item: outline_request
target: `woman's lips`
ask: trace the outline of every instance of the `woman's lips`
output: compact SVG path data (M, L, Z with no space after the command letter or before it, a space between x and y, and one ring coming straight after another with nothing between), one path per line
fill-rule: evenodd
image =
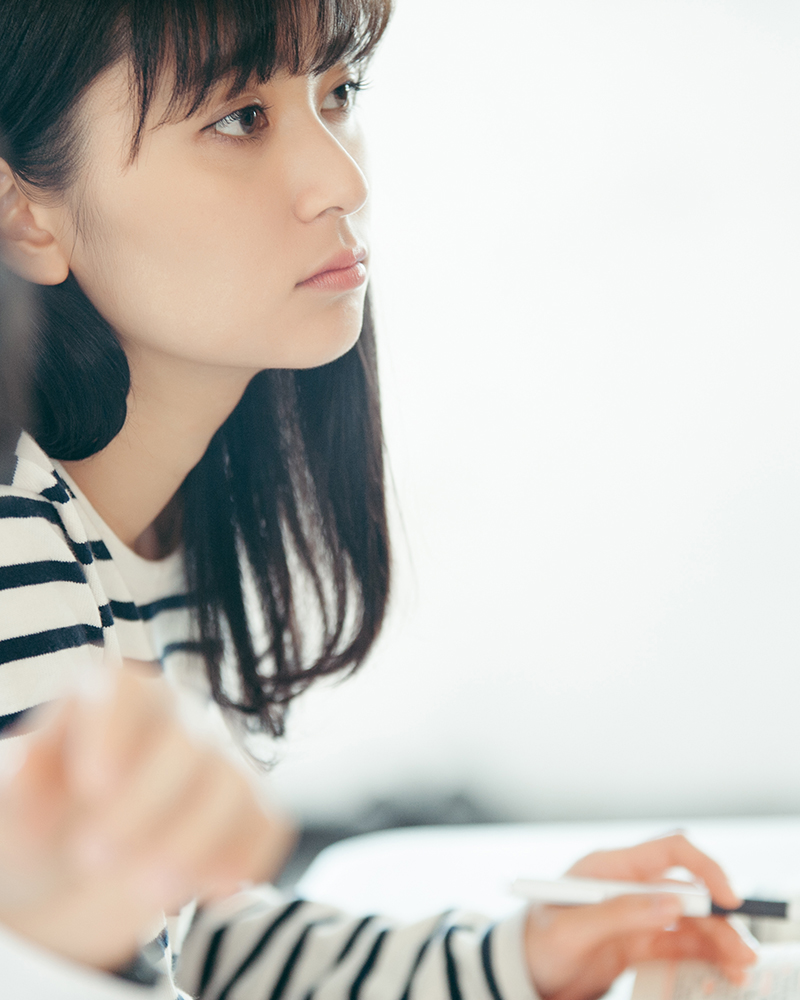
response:
M342 291L358 288L367 280L367 269L363 262L368 252L362 246L340 252L330 259L316 272L310 277L299 283L297 287L325 290Z
M324 271L301 283L298 287L305 288L313 288L325 290L348 290L357 288L365 282L367 277L367 268L360 262L349 267Z

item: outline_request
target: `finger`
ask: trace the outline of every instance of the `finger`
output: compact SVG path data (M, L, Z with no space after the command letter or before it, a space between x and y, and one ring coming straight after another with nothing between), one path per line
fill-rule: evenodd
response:
M749 974L748 970L735 967L722 967L721 971L726 978L735 986L742 986L747 982Z
M228 893L241 887L243 881L258 883L272 880L280 871L295 842L295 831L289 824L272 814L265 814L255 803L247 802L242 813L242 820L234 825L234 837L228 846L228 859L220 857L219 868L222 881L218 884L209 883L206 893L210 896L227 894L219 888L227 889Z
M712 897L719 905L729 908L736 908L743 902L733 891L725 873L719 864L695 846L682 834L678 833L664 838L670 859L668 867L683 866L696 875L704 882Z
M203 771L203 781L195 786L191 800L186 800L171 829L160 832L154 861L151 866L157 884L159 872L166 872L165 884L177 886L177 891L198 893L207 899L229 894L241 888L242 883L261 882L273 876L285 859L294 839L294 830L288 823L265 808L250 781L226 760L211 753Z
M62 759L62 745L67 712L63 708L47 727L32 738L21 766L15 775L0 792L0 901L4 907L31 906L49 895L61 883L63 874L61 842L72 812L70 800L65 794Z
M703 951L703 957L722 967L745 967L757 960L757 954L725 918L709 917L708 918L682 919L672 937L680 944L691 936L695 937Z
M576 956L589 954L607 942L638 932L663 929L675 925L681 914L681 903L675 896L667 894L622 896L600 903L588 906L580 906L559 910L552 922L550 934L551 943L557 950L561 948Z
M724 928L737 937L736 933L725 921L718 918L705 918L711 923L705 927L703 920L683 919L675 931L656 934L650 942L640 941L631 944L627 958L629 964L652 958L670 959L700 959L717 965L729 979L739 982L757 956L740 938L740 947L724 933Z
M688 924L694 925L695 930L705 935L713 942L717 952L716 963L722 966L731 965L751 965L757 960L758 955L751 945L727 919L718 917L710 917L684 921Z
M207 844L206 849L209 859L205 865L199 856L195 858L195 870L202 875L202 884L197 880L197 890L204 900L226 897L241 889L243 885L263 882L267 876L266 855L271 855L270 843L273 831L263 817L257 817L254 822L253 811L248 803L239 803L238 809L231 813L227 829L221 830L216 842Z
M104 800L102 810L93 810L76 834L74 845L77 856L87 868L101 868L114 862L123 854L140 853L148 849L148 843L173 811L178 808L187 789L198 778L205 758L180 728L172 726L152 738L151 744L116 787L113 795Z
M235 868L221 860L220 875L217 881L209 880L203 890L203 898L209 900L225 897L240 890L247 885L273 881L281 871L297 840L297 829L282 815L259 804L260 796L256 793L255 803L247 803L241 822L235 824L235 839L229 844L230 858L235 859ZM253 809L257 809L257 815L253 818ZM242 871L249 873L243 878Z
M45 728L33 738L27 749L22 766L8 785L4 799L4 811L7 819L3 824L4 831L10 833L15 829L19 832L25 851L29 852L51 838L62 824L69 807L69 801L64 789L63 747L66 734L74 713L74 705L67 703L49 721Z
M85 699L79 701L75 724L72 728L67 748L67 766L70 780L77 793L86 799L97 799L109 794L120 779L142 754L146 753L150 742L167 724L170 717L172 699L164 683L135 676L131 671L117 670L109 697L98 702Z
M735 908L741 904L741 900L733 891L722 868L713 860L688 841L684 834L673 834L625 849L597 852L579 861L568 873L573 875L617 879L629 879L645 881L661 877L670 867L681 866L687 868L704 882L712 897L718 904L727 908Z
M199 779L188 792L165 826L159 832L157 842L140 861L143 870L142 885L145 891L165 896L164 906L177 901L174 896L182 897L203 891L205 887L221 880L244 880L253 875L248 866L251 856L241 848L243 832L246 840L262 834L266 820L254 825L252 810L246 810L244 799L250 792L243 777L227 762L209 753Z

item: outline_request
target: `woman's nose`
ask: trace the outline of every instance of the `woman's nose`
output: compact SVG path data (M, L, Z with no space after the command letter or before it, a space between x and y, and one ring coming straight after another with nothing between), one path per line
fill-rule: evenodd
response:
M302 144L295 151L292 168L292 184L294 188L294 211L301 221L310 222L325 214L347 216L358 212L366 202L369 190L367 179L353 155L322 123L315 123L308 131Z

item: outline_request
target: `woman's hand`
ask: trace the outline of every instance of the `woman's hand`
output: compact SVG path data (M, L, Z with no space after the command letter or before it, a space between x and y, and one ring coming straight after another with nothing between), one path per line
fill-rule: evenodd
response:
M604 993L619 973L638 961L662 958L701 958L717 964L728 978L737 983L743 982L747 967L755 961L756 955L724 917L684 918L677 897L666 894L621 896L595 905L564 908L545 906L531 908L526 925L526 952L533 983L544 1000L589 1000ZM622 850L597 852L582 859L566 873L573 876L649 882L663 880L668 869L681 865L703 881L717 905L735 909L741 902L733 892L721 868L679 833Z
M128 960L145 940L159 931L163 911L173 912L195 895L207 898L235 891L243 881L261 881L275 874L291 842L288 824L266 813L247 775L210 744L193 739L179 719L174 698L164 681L145 678L123 669L114 679L113 692L100 701L73 700L63 706L34 737L22 768L0 791L0 922L62 956L100 968L115 968Z

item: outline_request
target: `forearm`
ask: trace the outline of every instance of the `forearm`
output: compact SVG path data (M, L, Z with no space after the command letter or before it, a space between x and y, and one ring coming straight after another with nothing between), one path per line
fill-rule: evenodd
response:
M535 1000L524 956L522 913L492 926L484 917L454 911L403 927L381 917L353 917L329 906L284 898L267 887L204 910L194 922L182 952L177 974L178 984L200 998L247 996L275 996L285 1000L302 1000L312 993L317 1000L344 1000L360 996L387 996L433 1000L448 1000L456 995L464 1000Z

